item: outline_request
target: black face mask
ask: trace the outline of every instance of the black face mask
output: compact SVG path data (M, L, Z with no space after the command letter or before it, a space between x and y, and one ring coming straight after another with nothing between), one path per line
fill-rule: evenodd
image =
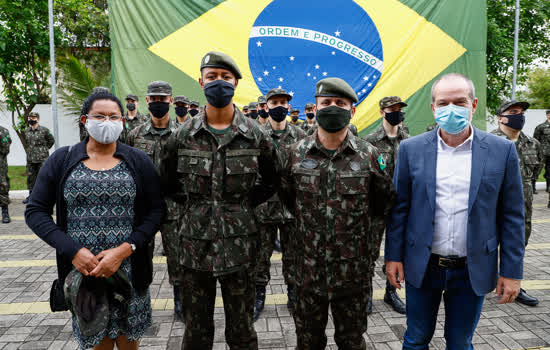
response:
M524 114L518 114L514 115L509 115L501 116L508 118L508 122L503 124L513 129L518 130L522 130L525 124L525 118Z
M395 126L402 122L404 118L403 117L403 112L399 111L394 111L396 112L386 112L385 114L385 118L388 123L393 126Z
M29 119L28 122L29 125L32 126L36 125L37 124L37 120L33 120Z
M162 102L158 101L160 102L150 102L148 107L153 117L157 118L161 118L165 116L168 112L171 105L167 102Z
M234 95L235 87L231 84L223 80L216 80L209 83L204 86L204 92L207 100L209 104L216 108L222 108L226 106L231 102Z
M137 108L136 107L135 103L127 103L126 107L129 111L133 111Z
M281 106L279 106L269 110L268 114L274 121L278 122L282 122L286 117L288 113L288 108Z
M176 106L175 109L176 115L180 117L185 117L188 111L188 108L186 107L180 106Z
M190 109L189 112L189 114L193 117L199 113L200 112L196 109Z
M297 120L298 122L299 117L299 116L294 115L296 116L291 116L292 121L296 122Z
M315 116L315 114L313 113L306 113L306 117L309 119L313 119Z
M342 130L347 127L351 119L351 111L346 109L335 106L330 106L317 111L317 116L316 116L319 126L329 133L335 133Z
M261 109L259 111L259 116L262 118L267 118L269 115L265 110Z
M257 119L258 115L258 112L254 111L255 112L250 112L249 115L249 117L253 119Z

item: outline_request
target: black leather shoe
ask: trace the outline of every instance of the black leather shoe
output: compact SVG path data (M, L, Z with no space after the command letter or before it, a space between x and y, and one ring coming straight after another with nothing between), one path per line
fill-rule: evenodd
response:
M396 291L395 287L390 284L387 282L384 298L384 302L391 306L395 312L402 314L406 314L406 307L402 300L400 298Z
M538 193L536 189L536 182L534 182L532 183L533 187L533 194L538 194Z
M184 322L184 317L182 305L180 292L180 288L176 286L173 287L174 295L174 311L176 318L182 322Z
M538 305L540 301L536 298L528 295L524 289L520 289L520 293L519 294L515 300L520 303L528 306L532 306L533 307Z
M2 208L2 223L6 224L11 222L10 216L9 215L8 208L9 207L5 206L3 207Z
M546 192L550 192L550 181L546 181Z
M280 253L282 251L281 246L280 240L278 239L276 239L274 243L274 250Z
M287 295L288 299L287 303L287 307L291 315L294 313L295 297L294 289L294 285L288 285L287 288Z
M26 197L22 202L24 204L28 204L29 198L30 197Z
M256 298L255 302L254 307L253 321L256 322L259 318L262 311L264 310L265 304L266 287L264 286L256 286Z

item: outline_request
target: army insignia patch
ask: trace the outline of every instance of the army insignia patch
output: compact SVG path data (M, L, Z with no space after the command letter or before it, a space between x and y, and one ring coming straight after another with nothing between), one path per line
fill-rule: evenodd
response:
M351 162L350 164L350 168L354 171L358 171L362 168L361 167L359 162Z
M383 170L385 169L387 165L385 159L384 161L383 155L380 155L377 161L378 161L379 165L382 171Z
M301 164L301 167L307 169L313 169L317 168L318 164L318 163L316 160L312 159L304 159Z
M204 60L204 64L207 64L209 62L210 58L210 57L211 56L207 55Z

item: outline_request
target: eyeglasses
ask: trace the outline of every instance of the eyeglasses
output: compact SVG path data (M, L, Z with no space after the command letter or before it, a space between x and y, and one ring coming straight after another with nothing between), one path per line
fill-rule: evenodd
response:
M89 118L99 121L104 121L108 119L110 121L114 122L118 122L122 120L122 116L120 115L105 116L103 115L97 114L99 115L85 115Z

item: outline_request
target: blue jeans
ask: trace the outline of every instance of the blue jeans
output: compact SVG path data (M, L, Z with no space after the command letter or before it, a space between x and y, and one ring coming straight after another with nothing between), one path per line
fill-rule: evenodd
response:
M452 269L440 267L434 264L429 263L421 288L416 288L406 282L406 299L407 329L404 336L403 350L420 350L429 349L429 344L433 336L436 324L439 306L443 295L445 310L445 321L444 334L448 350L462 350L473 349L472 338L480 317L484 296L477 296L472 289L468 274L467 268Z

